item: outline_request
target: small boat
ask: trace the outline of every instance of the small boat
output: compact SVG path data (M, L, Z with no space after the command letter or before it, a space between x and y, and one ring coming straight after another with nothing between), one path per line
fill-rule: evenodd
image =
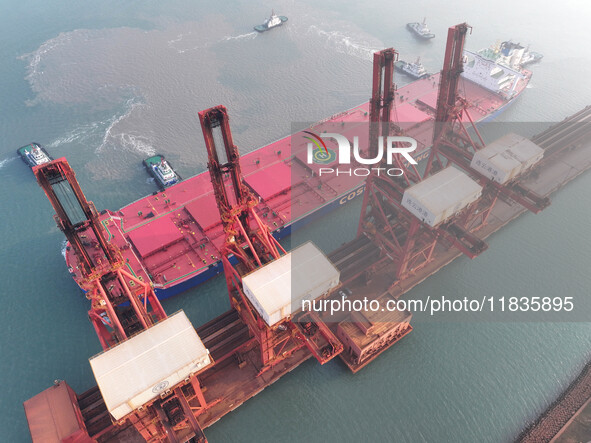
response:
M50 155L40 144L36 143L31 143L31 144L21 147L17 150L17 153L26 164L32 168L35 166L50 162L54 159Z
M403 61L396 61L394 65L396 69L416 79L419 79L427 77L430 75L420 61L420 56L414 63L410 63Z
M144 164L149 173L153 176L161 189L171 186L181 181L181 177L177 174L163 155L155 155L144 160Z
M521 67L534 63L539 62L543 58L543 54L533 51L529 51L529 45L524 49L519 43L515 44L509 40L509 41L502 43L507 47L517 50L523 49L521 56L520 63L519 63Z
M527 49L523 57L521 62L521 66L525 66L534 63L538 62L543 58L543 54L533 51L529 51L529 49Z
M259 32L264 32L273 28L281 25L289 19L284 16L277 16L273 10L270 17L266 19L262 25L258 25L254 27L254 31L255 30Z
M435 37L435 35L429 29L426 24L426 19L425 17L422 23L417 22L409 23L407 24L407 28L420 38L425 39L431 39Z

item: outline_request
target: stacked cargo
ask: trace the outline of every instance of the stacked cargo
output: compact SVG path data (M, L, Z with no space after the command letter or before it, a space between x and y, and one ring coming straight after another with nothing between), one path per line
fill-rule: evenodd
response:
M108 350L90 359L91 366L107 408L115 420L120 420L133 411L150 403L162 394L167 393L182 384L186 384L190 377L208 367L212 362L208 351L183 311L179 312Z
M482 191L482 187L463 172L453 167L448 167L406 189L403 196L402 206L409 210L413 215L423 222L432 227L439 225L478 199Z
M314 300L326 294L339 284L340 273L323 253L312 242L308 242L278 259L258 269L246 276L242 280L244 292L256 310L270 327L288 318L300 309L304 300Z
M528 139L513 133L509 133L476 152L470 164L472 168L491 180L504 184L516 178L532 167L542 159L544 150Z

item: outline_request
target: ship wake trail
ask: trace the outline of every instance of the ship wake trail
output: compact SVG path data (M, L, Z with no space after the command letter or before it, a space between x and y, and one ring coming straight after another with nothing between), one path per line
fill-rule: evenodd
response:
M93 136L96 136L99 130L107 124L110 124L110 120L103 120L105 121L95 122L79 126L74 129L70 131L65 135L56 139L46 146L50 148L55 148L64 144L69 144L75 142L83 142L87 140Z
M71 41L72 33L63 32L58 35L58 36L45 42L35 51L23 54L17 57L18 60L30 61L26 69L28 73L24 78L32 83L42 72L40 65L44 56L52 51L57 47L65 45Z
M66 259L66 255L67 247L68 243L67 240L64 240L61 245L61 253L64 258L65 259Z
M311 25L308 32L314 32L325 40L327 47L332 50L364 60L371 61L374 53L381 47L378 42L358 41L357 38L350 36L339 31L325 31L315 25Z
M189 47L182 48L178 48L175 44L186 41L185 37L190 37L194 32L190 31L186 33L177 34L177 38L169 40L167 42L168 47L175 50L178 54L182 54L189 51L199 50L208 48L214 43L211 41L199 40L199 44Z
M182 54L189 51L201 50L209 48L213 45L226 42L235 41L251 40L257 37L258 32L251 32L234 36L230 35L225 36L218 40L213 40L207 41L207 39L201 39L197 45L189 46L191 47L180 48L174 45L179 44L183 41L185 36L189 36L193 33L189 32L184 34L179 34L176 39L169 40L167 43L169 47L175 50L178 54Z
M2 160L0 160L0 169L1 169L9 163L14 160L18 158L19 157L12 157Z
M176 43L182 40L184 40L183 39L185 35L189 35L193 32L190 31L186 34L181 33L177 35L177 38L166 41L171 48L175 42Z
M147 155L155 155L156 152L151 140L148 136L122 132L117 132L116 127L133 113L138 108L142 106L147 106L136 98L130 98L126 103L125 108L125 112L113 116L108 122L109 125L105 131L102 142L95 152L99 153L108 146L112 146L124 148L124 150L135 151Z
M243 34L236 36L226 36L220 40L223 41L239 40L246 39L252 39L256 38L258 33L253 31L245 34Z

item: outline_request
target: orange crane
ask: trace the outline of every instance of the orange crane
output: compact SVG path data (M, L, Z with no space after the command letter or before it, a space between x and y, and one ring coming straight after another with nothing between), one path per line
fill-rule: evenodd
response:
M245 293L243 278L249 274L277 260L282 260L286 252L258 216L255 210L258 200L244 183L241 173L239 153L231 134L228 115L225 107L218 106L200 112L199 115L208 154L208 166L220 215L225 231L225 241L222 251L222 259L231 305L239 314L260 348L261 363L260 374L306 346L321 364L325 363L340 353L344 349L341 343L315 313L307 312L284 316L277 323L270 324ZM284 291L291 291L287 286Z
M134 276L126 269L119 250L106 241L105 232L93 203L86 199L76 179L75 174L65 158L61 158L34 168L34 174L56 212L55 219L79 258L79 270L91 288L85 295L92 303L88 314L105 352L90 360L108 357L110 351L129 344L144 332L151 332L152 327L169 319L155 294L151 285ZM196 435L199 442L207 442L195 417L210 407L203 395L196 373L173 386L157 385L162 391L123 416L115 418L113 411L109 410L113 421L122 424L130 422L147 442L176 442L188 435ZM89 441L98 439L110 427L103 427L99 434L87 435ZM99 381L100 392L105 395ZM207 359L207 366L214 362Z

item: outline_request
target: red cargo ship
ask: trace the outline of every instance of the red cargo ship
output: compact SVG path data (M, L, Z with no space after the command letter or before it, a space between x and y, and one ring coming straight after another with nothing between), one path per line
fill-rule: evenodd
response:
M127 268L139 280L152 282L159 298L167 298L197 285L222 272L220 248L225 238L208 171L206 171L184 181L136 201L118 211L105 210L100 215L101 222L108 234L108 241L116 244L123 254ZM259 199L258 214L279 239L339 206L347 203L363 193L365 176L319 175L319 167L332 166L323 162L309 165L306 161L307 140L300 133L284 138L242 156L241 165L245 182ZM498 65L466 50L461 94L469 103L468 113L463 117L478 122L493 119L523 92L532 74L525 70L518 71ZM427 156L433 137L435 113L440 73L438 73L399 88L395 94L392 119L406 135L418 141L414 157L418 162ZM310 130L318 134L337 124L348 127L369 122L369 103L365 103L313 125ZM66 261L73 278L83 290L87 289L86 281L81 277L75 252L68 247L66 253ZM91 248L96 241L90 229L85 238L86 246ZM91 258L99 268L104 258L98 253Z

